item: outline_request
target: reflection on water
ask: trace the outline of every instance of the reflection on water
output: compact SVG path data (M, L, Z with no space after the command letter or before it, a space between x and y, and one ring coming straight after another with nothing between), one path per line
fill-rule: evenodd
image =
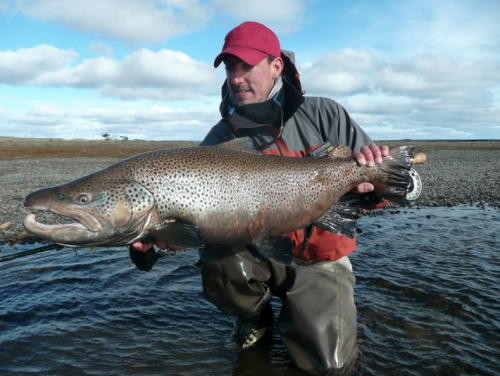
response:
M291 364L276 331L271 342L260 348L239 352L226 343L233 319L224 316L202 298L200 278L196 266L197 252L188 251L160 259L153 271L144 274L132 267L124 248L105 248L94 252L65 250L30 256L0 264L0 374L109 374L132 375L302 375ZM363 232L359 237L359 246L351 258L357 278L356 295L359 325L358 340L360 355L354 375L491 375L498 372L500 333L500 260L499 211L467 207L455 208L409 209L379 217L365 217L360 222ZM279 310L279 300L272 302Z

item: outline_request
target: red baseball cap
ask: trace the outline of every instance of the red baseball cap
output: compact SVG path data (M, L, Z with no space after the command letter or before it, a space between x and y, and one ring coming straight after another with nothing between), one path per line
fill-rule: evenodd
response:
M226 54L231 54L236 56L252 66L256 65L269 55L276 57L281 55L280 43L275 33L264 25L256 22L247 21L233 29L226 35L224 44L221 53L214 59L214 67L218 67Z

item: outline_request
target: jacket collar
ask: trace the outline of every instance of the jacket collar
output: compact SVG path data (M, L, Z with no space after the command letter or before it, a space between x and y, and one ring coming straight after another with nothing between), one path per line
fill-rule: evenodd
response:
M249 129L261 127L266 127L277 130L280 134L285 123L292 117L295 112L304 101L303 95L296 90L294 86L287 81L283 79L283 86L281 90L284 90L284 98L285 96L284 104L280 109L280 121L281 125L278 129L271 124L257 123L247 117L240 115L237 111L233 111L230 115L227 111L223 117L229 121L233 133L243 129ZM231 108L224 100L221 106L224 105L226 111ZM229 101L229 95L227 94L226 100Z

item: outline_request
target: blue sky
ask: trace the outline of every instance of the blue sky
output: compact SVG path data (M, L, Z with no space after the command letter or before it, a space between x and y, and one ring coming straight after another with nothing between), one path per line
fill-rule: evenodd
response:
M243 21L250 20L264 23L276 32L283 48L294 51L305 94L326 96L339 101L373 139L500 139L500 0L409 0L405 1L309 0L45 0L0 1L0 136L99 139L103 133L147 140L200 140L219 119L220 87L224 79L224 66L215 69L212 62L220 50L226 33Z

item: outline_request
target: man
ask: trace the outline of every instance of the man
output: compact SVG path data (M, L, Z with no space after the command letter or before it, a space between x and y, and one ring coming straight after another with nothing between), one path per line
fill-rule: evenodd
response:
M224 313L237 316L231 339L241 348L249 348L268 334L274 322L274 313L269 302L274 294L284 301L277 321L281 336L294 363L303 370L324 372L351 365L356 357L356 308L354 304L354 275L347 255L355 249L355 240L311 226L287 235L294 244L294 263L288 267L274 261L263 259L252 246L216 247L199 252L204 296ZM311 157L326 144L350 146L354 151L354 155L360 165L379 163L388 153L388 147L378 148L340 105L328 98L304 97L292 54L282 51L277 36L264 25L253 22L245 22L228 33L221 53L215 59L214 66L225 65L227 78L222 88L221 121L213 127L201 145L219 144L235 137L250 137L264 154L300 157ZM370 183L358 185L357 190L368 205L384 205L384 199L366 193L374 189ZM131 256L137 255L137 250L146 252L152 244L135 243L131 249Z

